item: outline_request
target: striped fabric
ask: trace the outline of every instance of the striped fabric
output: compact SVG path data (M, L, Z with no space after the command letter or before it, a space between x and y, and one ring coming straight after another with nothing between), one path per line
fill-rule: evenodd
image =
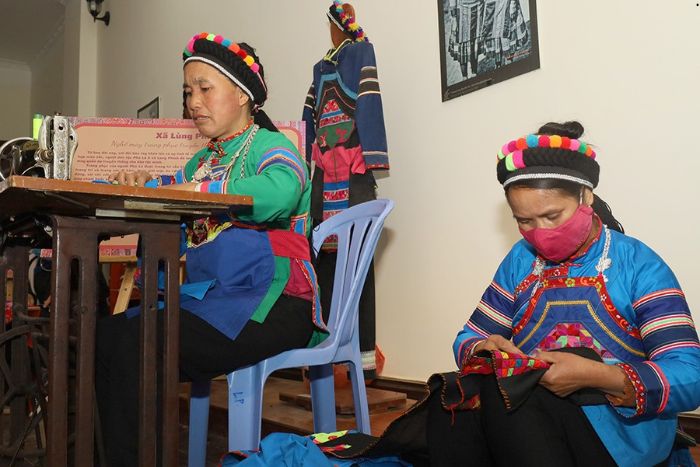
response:
M365 95L374 94L380 94L380 91L376 66L366 66L361 69L360 74L360 80L359 85L358 98Z
M633 303L633 307L637 315L637 321L645 348L649 359L654 359L666 352L686 347L700 348L697 333L686 301L683 292L679 289L664 289L646 295Z
M315 113L315 87L313 83L312 83L307 94L304 105L306 109L310 111Z
M286 148L278 147L279 148L274 148L262 156L258 163L256 170L256 174L259 175L266 169L276 164L282 165L292 169L299 181L302 191L304 188L307 180L305 164L292 152Z
M484 293L474 312L469 319L465 326L477 334L482 337L469 339L461 343L458 352L458 360L464 364L476 343L492 334L498 334L503 336L508 340L512 334L512 323L514 311L513 304L513 296L497 283L493 281Z

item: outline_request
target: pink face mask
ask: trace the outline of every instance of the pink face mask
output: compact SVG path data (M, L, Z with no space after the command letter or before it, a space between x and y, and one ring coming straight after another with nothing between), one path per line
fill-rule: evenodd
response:
M549 229L541 228L536 228L526 231L519 229L522 235L537 251L541 255L550 261L560 262L572 256L583 244L586 240L591 230L593 210L591 206L580 204L571 218L562 224L554 228Z

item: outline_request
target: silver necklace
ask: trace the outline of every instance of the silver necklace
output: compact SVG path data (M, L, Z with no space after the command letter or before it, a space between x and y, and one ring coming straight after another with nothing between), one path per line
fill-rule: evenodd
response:
M224 175L228 176L232 167L234 166L239 156L242 156L242 161L241 165L240 178L245 178L245 162L254 137L260 127L256 124L252 128L245 141L232 157L231 161L227 164L225 169L221 173L221 179ZM212 176L213 171L210 160L213 153L215 152L211 152L205 161L195 172L192 177L193 182L200 182Z

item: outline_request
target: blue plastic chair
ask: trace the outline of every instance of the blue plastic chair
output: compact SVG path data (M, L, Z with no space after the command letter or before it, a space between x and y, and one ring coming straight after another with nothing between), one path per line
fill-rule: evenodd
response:
M228 416L228 450L257 450L260 442L262 418L263 387L268 376L275 370L305 366L309 367L314 428L316 432L336 432L336 424L333 363L349 362L357 427L359 431L370 435L370 420L359 345L358 322L358 304L367 273L386 217L395 205L392 200L376 200L354 206L323 222L313 231L313 249L318 252L325 239L334 233L338 238L337 263L328 326L331 335L315 348L290 350L227 375L229 389ZM210 381L193 383L190 404L189 444L188 467L205 467L209 409Z

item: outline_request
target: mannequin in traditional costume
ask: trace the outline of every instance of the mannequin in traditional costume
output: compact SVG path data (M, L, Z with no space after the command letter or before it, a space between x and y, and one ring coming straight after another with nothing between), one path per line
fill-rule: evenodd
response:
M330 32L333 48L313 68L313 81L308 93L302 117L306 123L307 164L315 163L312 185L311 217L316 225L349 207L376 198L376 186L374 171L387 170L389 166L382 105L373 46L355 20L355 13L352 5L335 0L327 13L330 23ZM374 272L371 266L359 304L360 346L366 378L370 379L375 376L375 315ZM336 245L331 238L324 246L317 262L323 309L329 310L334 275Z

